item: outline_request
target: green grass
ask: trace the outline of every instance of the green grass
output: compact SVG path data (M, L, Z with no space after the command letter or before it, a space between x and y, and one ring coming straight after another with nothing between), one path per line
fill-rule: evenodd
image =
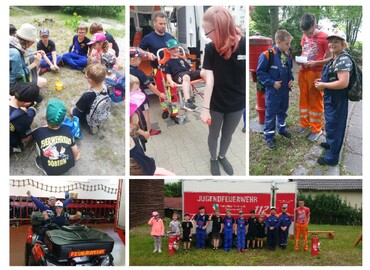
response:
M173 266L203 266L207 265L212 266L246 266L281 266L285 265L296 266L362 266L362 243L355 247L353 246L355 241L361 233L362 228L358 226L312 225L308 226L310 230L331 230L335 231L335 236L333 240L327 239L326 236L320 236L321 248L319 256L315 257L310 254L310 251L306 252L293 250L293 239L288 239L288 249L284 251L279 249L274 252L266 250L248 251L245 253L239 253L234 249L230 252L226 252L222 250L214 251L209 247L204 250L196 250L193 243L189 253L183 253L182 243L179 250L173 255L167 254L167 238L163 239L162 246L163 254L152 253L153 247L153 240L150 236L150 227L147 225L137 227L130 230L130 266L162 266L166 265Z
M287 129L293 136L293 138L289 140L283 138L275 133L277 149L273 151L269 150L264 140L264 135L249 131L249 153L250 161L249 165L250 171L250 175L291 175L296 168L301 164L304 163L304 156L313 145L313 144L306 139L307 134L298 134L294 131L300 126L299 117L299 89L297 81L297 75L298 69L296 64L293 71L296 80L290 94L290 99L288 112L288 116L286 120L287 124ZM256 103L256 85L250 77L249 100L249 117L251 121L257 117L257 113L255 109Z

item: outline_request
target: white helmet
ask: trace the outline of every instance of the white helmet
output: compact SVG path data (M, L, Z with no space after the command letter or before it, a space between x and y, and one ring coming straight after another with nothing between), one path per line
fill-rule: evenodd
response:
M55 207L64 207L62 202L59 200L55 203Z

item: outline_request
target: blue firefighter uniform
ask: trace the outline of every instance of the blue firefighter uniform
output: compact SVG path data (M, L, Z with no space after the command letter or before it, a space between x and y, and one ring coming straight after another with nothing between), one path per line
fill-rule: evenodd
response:
M246 219L244 218L239 218L236 220L237 228L237 246L238 250L244 250L246 245L245 246L246 232Z
M233 229L234 219L231 217L225 217L223 221L224 221L224 249L225 251L229 251L232 249L233 237Z
M270 68L269 65L269 54L267 50L259 56L257 70L257 76L259 80L265 87L265 102L266 106L264 130L265 141L269 142L274 139L276 126L276 117L278 124L278 133L286 133L286 120L289 103L289 90L288 84L290 80L294 80L291 69L292 69L292 60L289 55L279 50L275 44L272 49L274 53L274 59ZM281 88L278 90L274 88L274 83L277 81L282 81Z
M287 245L287 241L289 233L289 228L292 222L292 219L289 213L283 212L279 214L280 224L279 228L279 232L280 246L282 249L286 249ZM287 227L285 231L282 230L281 227Z
M326 164L331 165L336 165L339 161L339 157L345 134L348 112L348 91L346 87L345 89L338 89L334 90L328 89L324 89L324 100L325 118L326 122L325 126L326 136L326 142L330 147L326 152L323 158ZM322 74L322 82L330 82L338 80L336 73L338 71L348 71L352 73L353 64L351 60L345 53L341 53L336 60L328 62L323 69Z
M276 248L278 232L280 223L280 219L275 215L272 215L268 216L265 222L266 223L267 231L267 239L268 249L273 250L277 249ZM272 230L269 228L273 227L273 229Z
M206 229L202 229L206 224L208 220L208 216L206 214L202 215L198 214L197 215L195 219L196 223L196 248L199 249L204 249L205 247L206 233Z

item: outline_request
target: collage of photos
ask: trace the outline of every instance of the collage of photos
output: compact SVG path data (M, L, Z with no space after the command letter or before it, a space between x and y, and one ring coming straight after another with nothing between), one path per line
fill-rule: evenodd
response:
M9 184L5 197L9 197L9 220L5 225L9 233L9 262L4 268L26 266L117 266L123 269L151 269L155 267L194 269L201 266L211 269L218 266L233 269L240 266L289 267L343 266L362 267L367 265L363 250L363 212L366 169L363 165L362 80L365 6L252 5L142 5L129 1L120 5L101 5L76 6L9 5L9 171L4 176Z

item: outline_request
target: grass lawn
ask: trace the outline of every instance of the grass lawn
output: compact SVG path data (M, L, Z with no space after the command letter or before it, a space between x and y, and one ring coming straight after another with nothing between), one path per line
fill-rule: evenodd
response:
M163 239L162 246L163 254L153 253L153 240L150 235L150 227L147 225L137 227L130 230L130 240L129 244L130 254L130 266L162 266L166 265L170 266L227 266L267 266L271 265L278 266L335 266L362 266L362 243L354 247L354 243L362 231L362 227L358 226L346 226L318 225L310 224L310 230L331 230L335 231L335 236L333 240L328 239L323 235L320 236L321 250L318 257L311 256L310 251L306 252L293 250L293 239L288 239L288 249L283 251L278 249L274 252L266 250L248 251L245 253L237 253L236 248L230 252L226 252L222 250L214 251L209 247L204 250L196 250L193 243L189 253L184 253L182 243L179 250L173 255L167 254L167 238ZM168 229L168 219L165 224ZM273 252L273 260L270 258Z
M288 116L286 120L287 125L287 129L293 136L291 140L285 139L281 136L276 134L275 138L276 138L277 149L273 151L269 150L264 140L263 134L249 131L249 152L250 162L249 160L250 175L291 175L298 166L303 163L305 154L306 154L314 144L306 139L309 133L302 134L298 134L294 131L300 126L299 117L299 89L297 79L298 65L294 64L293 72L295 79L294 85L290 94L290 99L288 112ZM255 109L256 103L256 85L252 80L250 75L249 90L249 117L251 121L257 117L257 113Z

